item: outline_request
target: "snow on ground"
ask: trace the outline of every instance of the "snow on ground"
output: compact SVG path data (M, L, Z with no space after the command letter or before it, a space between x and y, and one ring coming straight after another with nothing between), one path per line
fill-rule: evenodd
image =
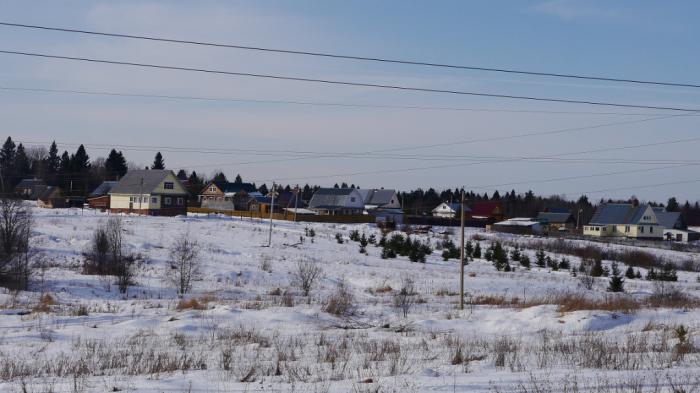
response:
M347 240L350 230L381 236L377 228L370 225L313 224L275 221L271 247L267 247L268 221L213 216L165 217L123 216L127 248L141 256L134 286L122 295L110 278L82 274L82 255L94 231L108 216L91 210L63 209L51 210L33 209L36 225L33 246L47 260L47 267L34 275L31 291L15 293L0 289L0 392L93 392L116 391L143 392L401 392L576 391L663 391L672 385L700 387L700 356L693 343L700 326L700 312L694 308L644 308L631 312L594 310L560 311L557 305L542 301L565 293L588 299L606 299L607 278L600 278L589 291L569 272L536 267L500 273L485 259L472 260L465 268L466 308L458 311L458 261L443 261L437 249L424 263L413 263L406 258L380 259L380 248L369 244L367 256L359 253L358 243ZM164 279L171 242L181 233L187 233L202 244L203 270L187 299L197 299L206 309L177 309L178 300L175 289ZM324 305L342 280L348 284L357 305L354 315L340 318L323 311ZM299 260L309 260L319 265L324 273L307 298L292 284ZM412 278L419 296L405 318L392 303L404 280ZM655 284L644 280L626 280L626 296L641 301L655 291ZM689 295L700 297L697 273L681 272L674 287ZM487 234L469 227L467 237L479 233L483 250L496 238L527 243L536 239L518 236ZM658 249L665 258L676 260L698 259L698 255ZM50 294L54 303L45 312L35 309L43 292ZM682 346L674 329L681 324L689 330L688 344ZM444 238L440 234L413 236L436 245ZM517 299L519 305L485 304L497 298ZM337 232L345 238L343 245L335 241ZM307 236L306 229L314 229L315 237ZM580 260L568 257L577 266Z

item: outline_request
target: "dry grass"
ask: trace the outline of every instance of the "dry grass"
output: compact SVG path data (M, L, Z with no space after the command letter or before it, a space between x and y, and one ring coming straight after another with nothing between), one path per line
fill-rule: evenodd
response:
M561 296L558 300L558 312L566 313L567 312L599 310L613 312L619 312L631 314L636 312L642 307L641 303L630 297L624 296L607 296L603 299L589 299L579 296L569 294Z
M33 307L33 311L36 312L50 312L51 310L51 306L54 306L56 303L52 296L48 293L44 293L40 298L38 304Z
M181 311L189 309L198 310L205 310L206 308L206 303L204 304L194 298L187 300L180 300L176 306L176 310Z

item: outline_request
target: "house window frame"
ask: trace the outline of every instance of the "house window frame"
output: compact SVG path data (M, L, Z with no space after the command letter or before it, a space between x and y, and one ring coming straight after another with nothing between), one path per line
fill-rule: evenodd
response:
M166 190L174 190L174 182L164 182L163 187Z
M164 205L169 206L173 205L172 204L172 198L167 196L163 198Z
M176 200L178 206L183 206L184 204L184 198L182 197L178 197Z
M158 197L156 196L152 196L151 199L151 203L153 204L157 204L158 202Z

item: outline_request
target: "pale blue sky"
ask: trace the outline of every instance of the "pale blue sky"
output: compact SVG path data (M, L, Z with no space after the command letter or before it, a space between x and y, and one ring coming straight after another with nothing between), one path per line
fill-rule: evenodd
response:
M58 141L62 149L75 149L67 143L106 144L355 153L401 147L446 143L450 145L394 153L421 156L420 161L402 159L312 158L279 162L288 156L162 152L170 169L187 166L210 175L216 168L257 181L330 185L341 180L367 187L477 187L499 184L661 167L668 164L609 163L604 160L698 160L698 142L569 156L564 153L697 137L700 119L685 117L503 141L457 144L453 142L621 122L643 118L639 116L416 110L305 106L255 103L209 102L57 94L0 90L0 115L3 134L25 141ZM641 79L700 83L699 2L568 1L437 2L377 1L297 1L143 2L129 1L53 2L0 1L0 21L261 46L484 66ZM700 108L700 89L668 88L529 77L471 71L378 64L167 44L0 27L0 49L249 72L496 93ZM369 88L330 86L132 68L0 55L0 86L269 100L284 100L408 106L440 106L489 109L653 113L647 111L378 90ZM498 189L576 196L580 192L700 179L698 165L647 172L503 186ZM586 162L507 162L333 177L327 175L460 164L465 161L435 161L448 155L481 156L556 156L586 158ZM700 182L590 194L590 198L637 196L643 199L665 199L670 195L694 201L700 197ZM130 161L150 163L156 150L122 148ZM91 157L104 156L106 150L88 146Z

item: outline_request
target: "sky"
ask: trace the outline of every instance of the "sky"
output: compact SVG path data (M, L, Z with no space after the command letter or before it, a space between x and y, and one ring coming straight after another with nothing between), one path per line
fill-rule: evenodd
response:
M330 185L343 182L369 188L465 188L480 192L515 190L575 199L584 192L591 199L637 197L642 200L664 201L670 196L696 201L700 198L699 141L700 118L667 111L527 101L296 82L89 63L0 54L0 126L4 134L29 146L47 145L54 139L62 150L74 151L79 143L85 144L92 159L105 156L113 145L136 165L146 166L160 149L170 170L184 168L208 175L222 169L230 178L239 172L246 181ZM0 21L219 43L486 67L700 84L700 26L696 23L700 2L584 1L571 0L482 2L330 1L40 1L0 0ZM19 51L251 73L452 90L700 109L700 89L590 81L334 59L0 27L0 50ZM203 100L43 92L20 89L45 89L220 99ZM307 105L288 102L332 104L343 105Z

